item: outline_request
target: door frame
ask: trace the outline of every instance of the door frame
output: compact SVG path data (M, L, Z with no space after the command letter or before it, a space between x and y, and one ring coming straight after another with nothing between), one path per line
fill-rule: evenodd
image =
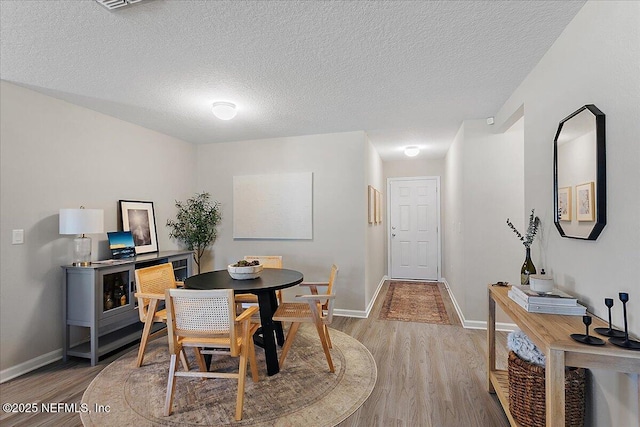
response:
M432 180L436 180L436 191L437 195L436 199L437 209L437 267L437 280L442 281L442 238L441 215L441 181L440 176L418 176L414 177L399 177L387 178L386 228L387 231L385 236L387 247L387 270L389 279L395 279L392 277L392 268L391 264L392 260L391 253L391 241L390 237L391 225L391 186L392 182L403 181ZM406 280L410 279L402 279Z

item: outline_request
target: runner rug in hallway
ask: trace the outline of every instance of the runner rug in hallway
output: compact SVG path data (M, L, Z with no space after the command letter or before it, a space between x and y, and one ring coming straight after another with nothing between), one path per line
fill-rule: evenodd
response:
M434 282L419 282L391 281L382 307L380 312L379 319L410 322L419 322L446 325L450 325L451 323L444 304L439 286L441 284Z

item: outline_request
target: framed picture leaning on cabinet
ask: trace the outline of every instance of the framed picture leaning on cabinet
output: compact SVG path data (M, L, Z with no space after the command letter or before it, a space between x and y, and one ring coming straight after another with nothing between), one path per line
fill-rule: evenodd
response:
M130 231L133 237L136 255L150 253L158 252L157 234L153 202L142 201L119 200L119 210L122 228L123 231Z

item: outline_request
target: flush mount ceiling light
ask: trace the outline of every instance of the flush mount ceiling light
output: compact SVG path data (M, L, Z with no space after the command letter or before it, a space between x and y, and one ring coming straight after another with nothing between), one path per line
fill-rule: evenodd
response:
M218 118L222 120L230 120L235 117L237 113L237 109L235 104L230 102L215 102L212 106L213 114Z
M409 157L414 157L418 155L420 151L419 147L415 146L409 146L404 149L404 154Z
M135 3L142 1L143 0L96 0L97 2L105 7L110 10L116 9L122 7L129 6Z

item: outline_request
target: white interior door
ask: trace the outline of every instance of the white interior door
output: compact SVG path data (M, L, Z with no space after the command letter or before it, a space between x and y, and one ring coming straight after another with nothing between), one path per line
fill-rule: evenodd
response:
M389 178L389 228L390 272L391 278L398 278L422 280L439 280L440 260L439 215L439 177L428 177L424 178Z

